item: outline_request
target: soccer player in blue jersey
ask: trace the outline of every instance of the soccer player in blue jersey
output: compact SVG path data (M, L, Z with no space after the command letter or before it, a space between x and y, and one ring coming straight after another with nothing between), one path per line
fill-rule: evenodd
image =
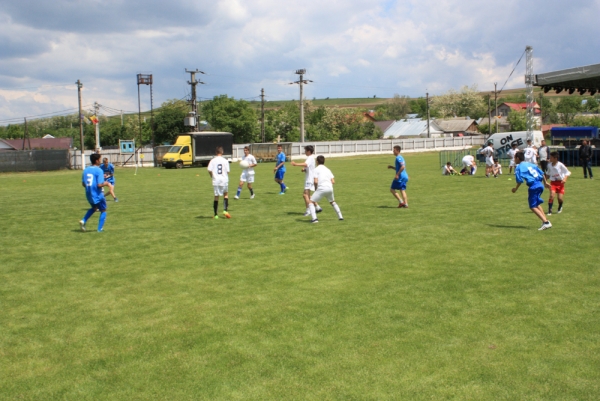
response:
M542 226L537 230L546 230L552 227L551 222L547 220L542 207L543 201L541 197L544 189L544 186L549 187L549 185L544 174L536 164L525 162L525 156L523 152L519 152L515 154L515 178L517 183L516 187L511 190L514 194L524 181L528 187L528 198L529 206L533 213L542 221Z
M283 181L286 170L285 165L286 158L285 154L282 149L282 145L277 145L277 150L278 152L276 158L276 166L274 169L275 176L274 179L280 186L280 195L284 195L288 188Z
M90 156L91 166L85 168L82 175L82 185L85 189L86 193L86 197L91 207L87 212L83 219L79 223L82 231L86 231L86 223L91 216L97 211L101 212L97 228L98 232L102 232L106 217L106 212L107 206L103 191L103 187L110 185L104 179L104 174L100 166L101 155L96 153Z
M396 157L395 162L395 166L388 165L388 169L395 169L396 173L391 185L390 191L399 203L398 208L408 208L408 202L406 192L406 188L408 179L408 175L405 167L405 163L404 159L400 154L401 150L400 146L396 145L393 149L393 153ZM401 192L402 196L397 192L398 189Z
M105 157L102 164L100 166L104 174L105 181L109 183L109 193L113 198L115 202L118 202L118 198L115 196L114 189L115 185L114 170L114 165L108 162L108 158Z

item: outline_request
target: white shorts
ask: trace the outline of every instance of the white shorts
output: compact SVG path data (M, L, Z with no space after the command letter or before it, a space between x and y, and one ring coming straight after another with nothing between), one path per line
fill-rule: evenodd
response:
M248 172L244 170L241 175L240 177L240 181L249 183L253 183L255 174L254 172Z
M494 165L494 161L492 157L486 157L486 166L490 167Z
M516 164L513 158L510 162L509 167L516 167Z
M314 186L314 182L306 181L305 183L304 190L308 190L313 191L315 190Z
M313 202L318 203L318 201L324 197L326 197L329 202L333 202L334 200L333 188L318 188L317 189L312 195L310 199Z
M228 193L228 184L223 184L225 185L213 185L214 192L214 196L222 196L226 193Z

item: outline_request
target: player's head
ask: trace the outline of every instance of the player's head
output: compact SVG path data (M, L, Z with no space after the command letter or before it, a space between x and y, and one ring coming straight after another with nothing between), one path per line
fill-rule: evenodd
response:
M106 158L103 158L103 163L106 165L108 165L108 158L104 157Z
M279 153L283 152L282 151L282 145L278 144L277 147L278 154Z
M588 142L584 139L583 141L582 139L582 145L586 145L587 143Z
M395 145L397 146L394 146L393 151L394 155L398 155L401 151L401 147L399 145Z
M545 140L542 140L541 143L542 146L545 146L546 142Z
M516 149L518 145L516 144L518 143L514 142L512 144L512 148L515 149Z
M451 166L451 162L447 162L447 166Z
M487 144L488 146L493 148L493 142L491 141L490 140Z
M559 161L559 153L555 151L554 151L550 153L550 159L552 163L555 163Z
M245 156L249 155L250 151L249 147L247 146L245 146L243 150L245 155L247 155Z
M94 153L90 155L90 160L92 165L99 165L100 163L101 155L97 153Z
M517 152L515 155L515 163L518 164L524 161L525 157L523 152Z
M494 163L498 163L498 159L496 158L493 159Z
M312 145L308 145L304 147L306 156L307 155L312 155L314 152L314 147Z
M216 149L216 154L217 156L221 156L223 153L223 147L219 146Z
M318 156L317 156L316 160L318 165L323 165L325 164L325 160L324 156L320 155Z
M527 139L527 141L526 141L528 145L531 145L532 144L532 140L531 139Z

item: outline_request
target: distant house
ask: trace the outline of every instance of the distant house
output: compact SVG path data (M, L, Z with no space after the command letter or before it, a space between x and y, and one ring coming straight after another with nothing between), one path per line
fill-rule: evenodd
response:
M363 113L363 122L374 122L376 121L375 116L375 111L372 111L371 109L371 111Z
M14 146L7 142L7 140L1 139L0 140L0 152L5 151L12 151L17 150Z
M499 105L496 112L496 116L502 116L507 117L510 111L521 111L527 109L527 103L508 103L506 102ZM534 109L534 115L536 116L541 115L541 108L535 101L533 105Z
M385 134L386 130L395 123L395 120L387 120L383 121L375 121L374 124L376 127L380 128L383 133Z
M72 138L66 137L61 138L41 138L19 139L9 139L3 140L18 150L25 149L70 149L72 146Z
M451 119L446 119L442 120L438 119L435 120L436 124L447 133L451 133L455 136L462 135L469 135L478 134L477 125L477 121L473 119L463 118L455 118Z
M426 137L428 133L427 128L427 121L419 119L408 119L404 120L395 121L385 132L383 136L385 138L395 138L418 137ZM444 131L437 125L435 121L430 120L430 127L429 132L432 137L439 137L444 135Z
M502 133L503 132L509 132L510 130L510 125L508 122L507 117L503 117L497 118L492 117L491 123L494 125L498 122L498 132ZM477 120L477 124L480 128L483 125L488 125L489 127L490 121L488 117L484 117ZM486 133L488 132L483 132Z

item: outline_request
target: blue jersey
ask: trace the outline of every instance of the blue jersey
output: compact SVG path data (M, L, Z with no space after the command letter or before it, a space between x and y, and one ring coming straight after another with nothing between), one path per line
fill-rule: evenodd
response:
M104 199L103 188L97 186L105 182L103 170L96 166L90 166L85 168L82 175L82 181L85 186L86 196L89 203L93 205L97 204Z
M406 170L404 158L400 155L398 155L395 160L395 170L397 174L403 166L405 167L403 171L399 174L399 178L398 181L407 181L408 179L408 174Z
M282 163L285 163L286 159L286 157L284 153L282 152L277 154L276 163L276 165L278 165ZM285 164L282 164L278 171L284 172L286 171Z
M114 175L114 164L113 166L110 162L107 166L105 164L101 164L100 167L102 170L104 174L108 174L110 176L105 180L112 184L116 183L115 182Z
M522 162L516 166L515 171L515 178L517 182L521 184L524 182L526 183L528 187L537 186L542 185L543 179L543 173L537 165L527 162Z

